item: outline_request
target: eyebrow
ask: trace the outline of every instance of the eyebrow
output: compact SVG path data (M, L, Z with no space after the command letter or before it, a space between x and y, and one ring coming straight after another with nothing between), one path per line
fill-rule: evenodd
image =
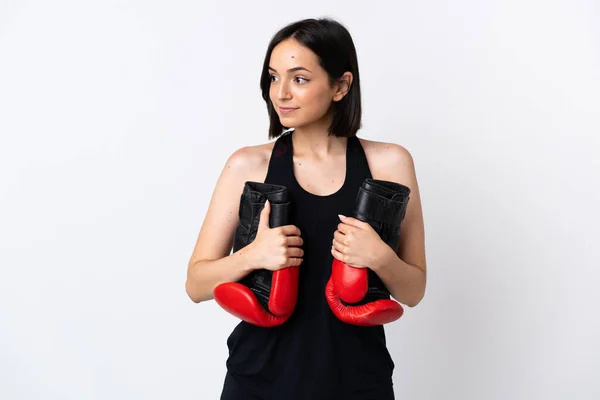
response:
M311 73L313 72L303 67L293 67L295 68L291 68L286 72L294 72L303 70ZM269 66L268 69L273 71L277 73L277 71L273 68Z

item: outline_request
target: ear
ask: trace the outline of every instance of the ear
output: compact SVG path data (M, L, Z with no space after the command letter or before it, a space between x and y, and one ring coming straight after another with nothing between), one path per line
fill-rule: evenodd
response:
M334 87L335 90L333 98L333 101L337 102L343 99L350 89L353 81L353 76L351 72L345 72L337 81Z

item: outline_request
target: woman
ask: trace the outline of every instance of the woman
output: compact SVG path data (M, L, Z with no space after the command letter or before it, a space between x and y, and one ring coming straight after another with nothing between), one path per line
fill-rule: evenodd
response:
M186 291L194 303L213 299L213 289L221 283L239 281L251 271L262 268L274 271L288 266L301 265L297 301L293 315L284 323L275 327L263 328L241 321L228 339L229 355L222 399L303 399L393 399L392 376L394 364L388 352L383 326L364 327L341 322L332 312L325 298L325 290L334 257L354 267L369 268L377 274L395 300L410 307L417 305L424 296L426 279L423 220L419 193L412 157L401 145L358 139L356 135L361 123L361 104L359 74L355 48L349 31L332 19L309 19L290 24L279 31L269 44L261 77L261 87L270 117L269 139L277 138L275 142L241 148L230 156L218 180L188 268ZM368 178L386 180L407 186L412 191L401 229L401 241L397 251L386 245L368 224L344 215L351 215L359 186ZM269 205L265 204L261 217L261 227L254 241L244 249L230 255L243 186L247 180L287 186L294 205L293 224L277 229L268 227Z

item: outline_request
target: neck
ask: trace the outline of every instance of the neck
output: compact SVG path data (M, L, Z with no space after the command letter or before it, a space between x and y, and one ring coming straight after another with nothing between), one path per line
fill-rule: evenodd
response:
M320 123L294 129L292 137L294 150L295 155L304 154L310 155L322 158L327 157L333 154L345 153L347 138L328 135L328 128L331 121L326 121Z

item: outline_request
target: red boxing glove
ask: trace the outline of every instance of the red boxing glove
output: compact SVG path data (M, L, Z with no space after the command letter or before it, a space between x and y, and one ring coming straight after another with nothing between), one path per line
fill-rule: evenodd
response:
M298 267L289 267L274 272L270 294L266 301L261 303L257 294L247 285L236 282L228 282L217 286L213 292L214 298L221 307L233 315L251 324L263 327L271 327L283 324L291 315L295 307L295 301L297 294Z
M227 282L219 285L213 290L213 295L217 303L224 309L233 315L249 323L263 327L271 327L283 324L291 315L295 308L298 289L299 267L293 266L280 269L274 272L264 269L255 270L238 282ZM233 252L237 251L251 243L256 237L261 212L267 198L271 206L269 220L269 227L277 227L289 224L289 209L288 190L283 186L253 182L246 182L240 201L239 222L234 238Z
M371 269L352 267L334 258L332 265L332 272L326 287L325 295L331 309L337 318L347 323L362 326L373 326L387 324L400 318L405 310L397 301L391 299L389 292L379 277ZM366 179L359 189L356 201L355 209L352 216L357 219L370 224L379 235L383 241L396 251L400 241L400 225L405 215L411 189L398 183L380 180Z

